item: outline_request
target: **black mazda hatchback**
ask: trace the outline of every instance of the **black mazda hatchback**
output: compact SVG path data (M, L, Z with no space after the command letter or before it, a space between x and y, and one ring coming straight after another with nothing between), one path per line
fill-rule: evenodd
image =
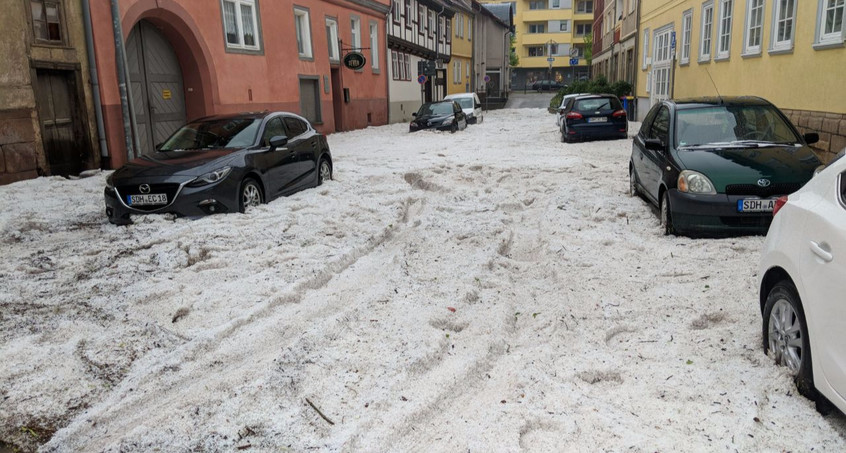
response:
M198 216L217 213L244 212L246 208L307 188L317 186L332 178L333 166L327 139L314 129L306 119L292 113L276 112L262 112L214 116L199 119L180 128L151 154L142 156L121 167L108 177L105 192L106 214L112 224L131 224L130 215L156 213L174 213L181 216Z

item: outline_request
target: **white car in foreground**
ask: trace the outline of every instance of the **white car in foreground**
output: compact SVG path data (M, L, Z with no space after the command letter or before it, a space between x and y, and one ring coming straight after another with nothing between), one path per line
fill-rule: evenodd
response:
M846 159L841 158L832 163L808 182L802 189L777 201L773 220L764 243L758 275L761 309L763 317L763 344L766 352L779 364L787 366L793 375L800 393L817 402L817 408L824 412L830 402L846 413Z
M484 119L484 116L479 97L475 92L470 93L463 93L447 95L443 100L453 100L459 104L466 116L468 124L473 124L482 123Z

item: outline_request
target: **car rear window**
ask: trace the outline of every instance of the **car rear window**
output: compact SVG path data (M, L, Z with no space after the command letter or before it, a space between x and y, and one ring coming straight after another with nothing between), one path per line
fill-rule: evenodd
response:
M613 110L618 110L622 108L619 101L615 98L611 97L606 97L602 98L596 98L580 99L575 101L574 110L579 111Z

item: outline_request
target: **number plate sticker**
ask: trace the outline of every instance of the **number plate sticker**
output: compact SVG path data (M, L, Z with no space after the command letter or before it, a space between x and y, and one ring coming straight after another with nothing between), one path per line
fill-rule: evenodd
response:
M587 121L591 123L596 122L607 122L607 118L605 117L589 117Z
M166 194L143 194L139 195L127 195L127 203L129 206L152 205L160 205L167 204L168 200Z
M742 199L737 201L737 208L738 212L773 212L776 199Z

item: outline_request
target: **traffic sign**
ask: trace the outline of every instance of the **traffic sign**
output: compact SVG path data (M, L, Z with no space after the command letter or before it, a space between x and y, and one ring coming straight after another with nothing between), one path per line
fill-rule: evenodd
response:
M551 57L549 57L548 56L547 61L551 63L555 61L555 58Z
M491 80L489 75L485 75L484 78L484 80L487 84L487 82L491 82L489 81Z
M420 74L417 79L418 83L421 84L421 85L426 83L427 82L427 78L425 74Z
M574 58L576 58L578 55L579 50L575 47L572 47L570 50L570 56Z
M570 63L571 66L575 66L579 64L579 58L571 58L569 63Z

